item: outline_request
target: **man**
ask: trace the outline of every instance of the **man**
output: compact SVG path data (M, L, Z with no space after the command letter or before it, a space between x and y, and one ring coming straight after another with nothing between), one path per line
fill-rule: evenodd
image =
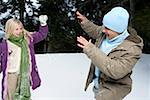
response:
M143 45L143 41L137 34L135 30L129 27L128 26L129 14L126 9L125 9L121 7L114 7L113 9L106 14L104 16L102 21L103 25L101 26L96 25L91 22L84 16L77 11L76 14L77 14L77 18L80 20L80 24L84 31L90 36L94 39L96 39L96 41L95 45L81 36L77 37L78 44L77 45L82 48L83 48L83 52L91 59L91 65L89 73L86 84L85 91L89 85L93 80L94 84L93 91L94 91L96 100L122 100L126 95L130 93L132 86L132 80L130 77L134 66L140 57L140 55L142 52Z

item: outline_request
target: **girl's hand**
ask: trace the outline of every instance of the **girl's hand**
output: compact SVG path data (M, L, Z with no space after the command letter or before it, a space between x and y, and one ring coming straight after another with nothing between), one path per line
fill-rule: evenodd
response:
M47 21L48 19L47 15L41 15L40 14L39 19L41 26L46 26L47 25Z
M84 37L80 36L81 37L77 37L77 41L79 42L77 45L82 48L85 48L90 42L91 44L91 40L87 41Z

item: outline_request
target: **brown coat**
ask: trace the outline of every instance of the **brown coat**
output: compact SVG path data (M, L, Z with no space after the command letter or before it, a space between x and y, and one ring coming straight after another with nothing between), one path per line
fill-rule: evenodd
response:
M91 43L86 47L83 50L84 53L90 58L92 63L90 69L86 84L85 89L86 90L88 86L92 81L94 77L94 73L95 67L93 66L98 66L101 72L100 81L100 89L99 94L96 98L96 100L122 100L126 95L130 93L132 86L132 81L130 77L134 66L140 57L140 55L142 52L143 45L143 41L137 34L135 30L129 27L128 30L130 34L126 40L124 40L124 42L114 49L107 55L101 51L98 47L101 43L105 36L101 31L102 31L103 26L98 26L89 21L86 22L86 23L82 25L82 27L84 30L86 32L93 38L97 40L95 44L95 45Z

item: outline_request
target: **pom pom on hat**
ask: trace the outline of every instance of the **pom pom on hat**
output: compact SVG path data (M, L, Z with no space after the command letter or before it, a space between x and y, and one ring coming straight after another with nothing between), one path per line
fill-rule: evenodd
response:
M121 33L125 30L126 30L128 26L129 14L127 10L121 7L114 7L113 9L106 14L104 15L103 20L104 21L102 21L104 26L116 32Z

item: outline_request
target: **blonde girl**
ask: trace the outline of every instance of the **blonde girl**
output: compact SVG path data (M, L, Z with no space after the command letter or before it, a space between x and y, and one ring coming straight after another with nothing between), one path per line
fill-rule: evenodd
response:
M32 86L32 89L35 89L40 86L41 80L39 76L36 63L35 58L34 44L39 42L46 38L48 31L48 27L46 23L47 19L48 19L46 15L41 15L39 18L40 24L39 31L35 32L29 32L26 30L25 30L23 25L21 21L17 19L12 18L7 21L5 27L6 37L7 38L3 40L0 46L1 54L1 67L3 75L2 82L2 99L5 100L31 100L30 86Z

